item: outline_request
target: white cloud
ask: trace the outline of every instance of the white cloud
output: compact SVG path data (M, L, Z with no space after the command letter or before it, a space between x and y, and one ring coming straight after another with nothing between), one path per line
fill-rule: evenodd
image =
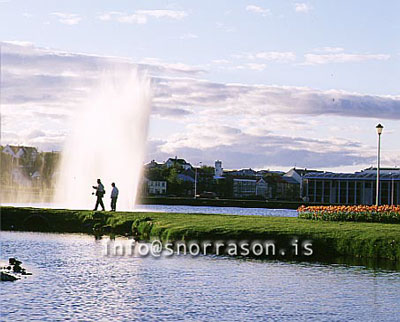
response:
M295 11L301 13L307 13L312 10L312 9L311 5L310 5L306 3L295 3L294 6Z
M114 70L123 73L133 68L151 75L154 95L152 114L167 122L179 122L185 129L179 130L169 123L164 124L174 133L150 142L150 155L159 160L171 155L180 155L191 160L195 159L210 163L217 158L223 159L227 167L261 167L265 165L291 166L294 159L298 166L330 167L366 163L373 159L366 148L356 140L344 140L339 137L324 137L323 133L318 133L319 140L310 138L310 132L322 130L315 122L322 115L326 121L334 117L340 120L368 120L372 118L386 119L391 122L400 121L400 96L389 96L369 95L338 90L323 91L309 88L298 87L219 83L193 78L204 71L198 67L179 63L171 64L153 58L137 63L125 58L98 56L64 52L3 42L2 138L4 143L32 144L46 150L60 148L67 131L66 120L81 107L103 70ZM264 67L253 65L254 70ZM338 124L337 120L327 125Z
M147 24L149 17L158 19L165 18L176 20L180 20L186 17L187 15L186 11L168 10L137 10L131 14L115 11L104 13L98 16L98 19L105 21L113 21L111 20L117 21L121 23L136 24Z
M260 52L253 54L248 54L248 58L251 59L261 59L270 61L287 62L296 60L296 55L292 52L286 52L270 51L268 52Z
M21 41L13 40L11 41L4 41L2 42L8 44L12 45L28 47L32 47L33 45L33 43L28 41Z
M198 35L191 33L186 33L184 34L179 38L183 40L192 39L197 39L198 37Z
M117 19L118 22L132 24L146 24L147 22L147 17L143 15L133 14L131 15L122 15L119 17Z
M70 101L85 95L86 88L98 77L98 73L105 69L118 69L122 70L132 67L149 73L155 85L155 103L175 109L186 106L196 106L201 109L212 107L214 112L227 109L236 115L244 112L259 116L269 113L282 114L298 114L311 115L334 114L344 116L375 117L400 119L400 98L396 96L365 95L337 90L323 91L302 87L297 87L217 83L193 78L206 72L201 66L193 66L178 62L170 63L154 58L148 58L135 63L131 59L72 53L46 49L41 49L29 44L17 42L2 42L4 84L3 103L8 104L25 104L38 101L43 103L57 101ZM264 64L255 64L246 66L255 69L265 68ZM216 63L230 63L224 60ZM56 87L55 91L45 90ZM246 106L252 106L250 112Z
M336 53L343 52L344 50L344 48L340 47L332 47L326 46L328 47L322 47L316 48L313 50L314 52L331 53Z
M53 12L51 15L55 16L59 18L58 21L63 24L71 25L75 25L79 23L82 19L82 18L80 15L76 14L65 13L59 12Z
M259 118L272 114L289 115L307 115L311 116L326 115L336 115L346 117L374 117L392 119L400 119L400 97L394 96L378 96L353 93L338 90L322 91L308 88L298 87L236 84L224 84L192 79L173 79L157 78L157 84L154 101L157 104L179 107L180 106L195 106L205 114L209 113L215 115L219 113L237 117L244 114Z
M277 63L287 63L296 61L296 57L295 53L291 52L267 51L269 52L244 53L231 55L232 61L224 60L220 60L212 61L212 63L217 64L220 69L233 70L243 70L248 69L253 70L260 71L264 70L267 66L265 63L265 61Z
M357 54L337 53L332 54L304 54L305 60L304 64L309 65L315 65L333 63L361 62L372 60L377 60L379 61L384 60L388 60L391 56L387 54Z
M283 167L292 167L295 161L299 167L334 167L340 165L351 165L371 162L375 157L371 155L361 156L359 152L366 148L356 141L348 140L321 140L285 135L276 135L269 133L254 134L230 125L212 124L191 124L187 126L184 132L179 132L165 139L149 142L152 147L151 158L162 160L171 155L190 156L190 160L200 160L206 164L212 164L215 159L224 160L224 168L231 168L253 167L258 168L276 165Z
M229 26L221 22L217 22L216 24L217 28L222 30L228 33L234 32L237 30L234 28L235 27Z
M139 64L142 64L143 66L148 65L148 69L154 68L159 68L161 72L162 69L167 70L169 74L174 73L178 73L191 75L200 74L204 73L205 71L201 66L197 66L189 65L182 63L168 63L156 58L146 58L139 61Z
M198 66L191 66L181 63L175 63L165 62L159 59L151 58L144 59L139 63L135 62L129 58L106 56L101 56L89 54L72 53L63 51L34 47L31 42L12 41L2 42L2 52L5 57L5 63L8 59L8 70L14 74L31 76L38 75L42 76L47 75L54 77L69 76L73 75L83 77L94 77L94 73L104 68L110 68L131 66L135 66L141 70L145 70L151 74L164 75L180 74L193 76L204 73L204 69Z
M263 16L267 16L271 14L270 9L264 8L254 5L249 5L247 6L246 7L246 11L247 11L259 14Z
M220 65L223 64L229 64L230 62L229 60L223 59L216 59L211 61L213 62L211 63Z
M103 21L107 21L111 20L114 16L119 16L123 14L121 12L111 11L113 12L104 13L100 15L97 16L98 19Z
M145 16L149 16L157 18L168 18L178 20L185 18L188 14L184 11L170 10L140 10L136 11L136 14Z
M263 71L267 66L266 64L250 63L246 64L246 65L249 69L259 71Z

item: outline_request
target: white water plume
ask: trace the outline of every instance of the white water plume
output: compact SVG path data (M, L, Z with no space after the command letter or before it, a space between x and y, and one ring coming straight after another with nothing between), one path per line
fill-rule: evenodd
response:
M62 207L77 209L93 209L96 197L92 194L97 178L101 179L105 187L106 194L103 200L107 210L110 210L110 203L111 183L114 181L119 190L117 210L133 210L140 183L146 144L151 104L151 91L149 78L145 76L139 76L136 71L124 72L104 72L98 86L93 92L92 96L82 108L77 109L77 114L72 123L72 131L66 142L60 167L55 198L55 202Z

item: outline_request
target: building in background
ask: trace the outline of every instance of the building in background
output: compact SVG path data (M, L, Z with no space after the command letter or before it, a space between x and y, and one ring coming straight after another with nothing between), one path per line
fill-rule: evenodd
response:
M256 191L255 195L258 196L265 198L270 198L272 197L271 192L271 188L267 181L266 181L262 178L258 179L257 178L256 187Z
M145 168L149 169L158 168L162 167L163 165L162 163L158 163L154 160L152 160L152 161L146 164L145 163Z
M240 177L254 177L257 175L257 171L254 170L250 168L246 168L248 169L234 170L224 171L224 174L231 176Z
M192 170L187 170L182 173L179 173L177 176L178 180L183 181L181 182L186 182L193 183L194 185L195 180L195 176Z
M271 191L269 185L263 178L257 179L249 179L233 178L233 194L234 198L247 198L257 196L265 199L270 197Z
M284 176L277 176L275 177L274 178L274 182L276 186L276 190L274 192L274 199L281 200L299 201L300 199L300 189L301 183L300 183L292 177Z
M181 168L185 170L189 170L192 169L192 165L184 160L185 159L180 159L175 156L175 158L169 158L165 163L165 164L167 168L176 167Z
M223 175L222 161L218 160L216 161L215 162L215 168L214 175L214 179L219 180L217 179L222 179L224 178Z
M146 184L147 190L148 191L146 191L148 195L165 195L167 192L167 181L161 180L150 180L146 178L144 180Z
M38 150L34 147L20 146L7 145L3 148L2 152L11 156L19 161L23 160L23 164L22 162L18 162L21 166L28 167L32 167L35 162L36 161L39 154Z
M313 173L304 174L305 196L307 201L315 203L338 204L362 204L371 205L375 203L376 189L376 168L371 167L359 172L351 173L314 172ZM400 168L381 168L380 173L380 204L400 204Z
M302 200L304 196L303 181L305 175L309 173L323 173L323 171L297 168L294 167L287 172L283 174L279 180L277 180L277 184L276 197L277 199L297 201Z

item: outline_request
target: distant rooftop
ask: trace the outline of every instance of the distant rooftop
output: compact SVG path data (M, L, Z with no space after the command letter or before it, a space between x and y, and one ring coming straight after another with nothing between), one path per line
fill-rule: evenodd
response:
M399 171L400 173L400 168L398 167L380 167L380 171L392 171L394 172ZM367 168L363 170L362 171L362 172L369 171L377 171L377 168L375 167L370 167L368 168Z
M322 172L317 172L309 173L304 176L305 179L325 179L348 180L376 180L376 168L369 168L359 172L351 173L344 173ZM400 180L400 168L382 168L380 172L380 180Z

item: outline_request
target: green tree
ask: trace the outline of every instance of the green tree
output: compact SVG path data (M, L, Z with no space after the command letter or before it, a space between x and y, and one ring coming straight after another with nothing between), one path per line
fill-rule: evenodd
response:
M179 173L177 168L176 167L172 167L168 169L169 171L169 173L167 177L167 187L168 193L173 194L180 194L182 190L182 187L180 186L182 182L183 181L179 179L178 176Z

